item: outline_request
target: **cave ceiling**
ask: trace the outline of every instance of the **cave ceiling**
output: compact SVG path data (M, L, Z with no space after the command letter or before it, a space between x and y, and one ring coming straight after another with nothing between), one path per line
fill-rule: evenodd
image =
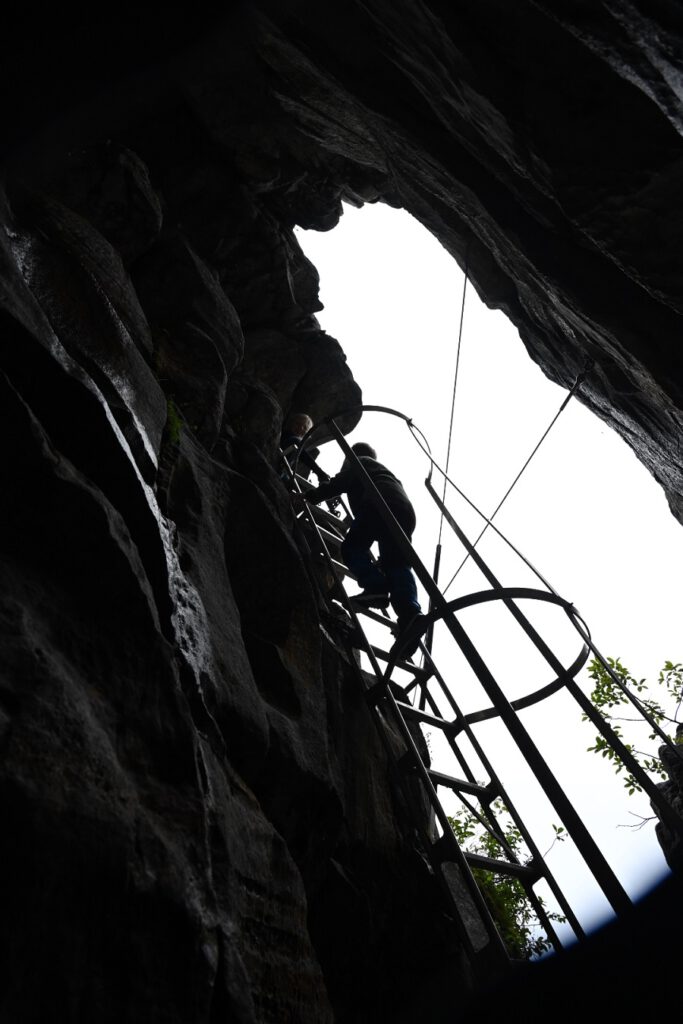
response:
M104 142L129 149L145 162L165 210L225 282L235 247L231 240L251 231L251 245L269 246L268 225L329 230L341 215L342 203L384 202L407 209L433 233L464 269L486 305L504 311L518 329L528 352L550 378L568 388L582 369L591 367L579 398L622 435L664 488L675 515L682 512L683 468L679 454L683 382L680 328L683 305L681 183L683 173L681 64L683 16L675 3L623 0L504 3L497 0L332 0L323 4L297 0L251 0L219 14L170 15L163 27L150 14L132 20L93 15L78 27L56 19L32 35L24 24L5 66L7 122L5 166L9 177L68 199L81 152ZM243 299L236 309L247 328L316 329L317 277L301 255L296 310L273 307L264 315L263 289L239 281ZM236 201L242 195L268 214L254 233L249 204ZM325 397L315 413L339 412Z

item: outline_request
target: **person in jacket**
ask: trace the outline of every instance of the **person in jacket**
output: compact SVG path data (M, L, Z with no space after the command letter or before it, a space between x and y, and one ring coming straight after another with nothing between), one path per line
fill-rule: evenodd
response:
M289 465L293 465L299 447L303 438L313 426L313 420L305 413L293 413L285 421L280 440L280 448ZM319 483L329 481L329 475L317 465L315 457L318 453L318 448L304 450L299 457L298 466L298 474L306 479L310 477L311 471L315 473ZM290 477L287 467L283 464L281 476L284 481L289 481Z
M368 496L366 482L353 464L346 460L339 473L305 495L306 500L316 502L345 493L354 518L341 547L342 558L363 590L352 599L357 606L368 608L386 608L390 602L397 616L399 639L422 613L418 599L415 578L404 554L394 540L386 523ZM376 452L368 443L358 442L351 448L410 541L417 522L414 509L399 479L388 468L378 461ZM376 541L379 549L379 563L372 561L371 548ZM417 643L411 652L405 651L406 657L416 649Z

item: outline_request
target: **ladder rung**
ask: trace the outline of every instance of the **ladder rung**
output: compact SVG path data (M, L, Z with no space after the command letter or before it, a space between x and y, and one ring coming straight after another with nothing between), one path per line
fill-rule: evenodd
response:
M429 773L432 780L435 784L447 787L457 793L462 792L475 796L483 802L487 802L495 797L490 788L464 780L459 779L437 771L430 770Z
M430 714L403 702L397 702L399 708L405 718L413 718L425 724L439 728L446 732L452 731L456 728L453 722Z
M340 576L356 579L350 571L344 564L333 558L329 559L336 573ZM315 558L316 561L327 566L328 562L324 555L320 552Z
M417 676L422 675L428 676L428 674L423 668L410 662L404 661L399 661L395 663L395 667L401 669L408 671ZM371 648L376 657L382 661L388 662L390 655L386 652L379 648L372 646Z
M504 874L523 879L534 881L540 877L540 873L532 863L527 865L492 858L482 855L463 851L470 868L482 868L498 874Z
M371 673L361 670L363 676L368 686L365 695L368 703L376 705L388 695L390 689L399 708L403 706L399 698L403 692L401 686L392 680L387 681L385 678L378 679Z
M357 614L361 614L383 625L394 628L396 624L394 621L375 610L364 608L359 605L356 609L354 605L354 609Z
M460 851L471 868L481 868L496 873L509 875L530 881L536 881L541 874L534 864L524 865L504 860L500 860L462 850ZM433 866L437 867L446 862L457 862L457 857L454 850L453 843L459 848L455 835L444 833L431 847L430 856Z
M338 534L333 532L318 524L317 525L320 534L327 544L338 548L342 543L344 538Z
M346 533L346 520L339 518L332 513L318 505L309 503L308 507L313 517L317 521L321 521L343 533Z

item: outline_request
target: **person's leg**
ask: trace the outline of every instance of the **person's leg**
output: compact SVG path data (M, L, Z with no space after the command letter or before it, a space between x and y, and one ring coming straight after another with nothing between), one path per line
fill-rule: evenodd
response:
M385 595L388 591L388 584L384 574L372 560L370 550L376 538L377 529L374 517L359 515L353 520L341 546L341 553L344 562L352 573L363 590Z
M391 603L398 619L399 631L406 627L416 614L420 613L421 607L418 600L416 584L412 571L406 566L390 566L385 567L385 573L387 580Z
M403 630L416 614L422 611L418 600L416 582L411 569L399 547L394 541L386 525L382 523L379 532L378 540L380 553L380 565L386 577L392 606L397 616L399 631ZM411 509L394 508L392 513L410 541L415 525L415 516Z

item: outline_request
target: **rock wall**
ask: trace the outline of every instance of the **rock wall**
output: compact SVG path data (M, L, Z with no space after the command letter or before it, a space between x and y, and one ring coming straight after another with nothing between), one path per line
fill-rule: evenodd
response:
M672 3L497 2L253 0L224 16L139 15L135 24L97 12L76 32L62 11L51 25L10 28L2 81L6 120L0 242L1 414L7 441L1 539L0 784L5 823L0 840L0 1020L308 1021L450 1020L470 980L413 835L324 597L325 586L296 530L274 463L281 421L289 410L336 416L350 430L360 394L338 343L319 329L317 275L295 241L294 225L327 230L337 222L343 201L400 204L422 220L464 267L485 302L508 313L545 373L567 386L589 358L594 362L581 398L623 434L666 490L673 512L681 515L680 214L675 202L681 178L680 12Z
M303 408L316 418L336 412L347 429L358 417L342 413L361 399L338 343L317 326L317 275L294 239L293 220L279 213L280 194L250 180L208 139L198 118L176 110L131 123L116 139L85 138L81 146L7 176L2 205L2 413L8 486L2 508L2 669L0 673L3 916L0 926L0 1020L307 1021L376 1019L381 1010L408 1021L427 982L437 995L461 953L400 806L384 752L323 598L326 590L294 525L286 490L274 466L283 415ZM416 946L413 928L422 924L430 939Z

